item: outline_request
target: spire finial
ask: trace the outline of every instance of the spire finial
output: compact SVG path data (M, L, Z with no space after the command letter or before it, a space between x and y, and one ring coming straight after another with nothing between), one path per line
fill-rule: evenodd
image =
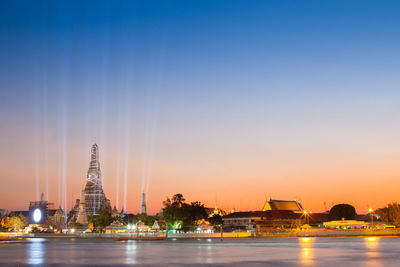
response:
M97 144L96 139L96 137L94 137L94 144Z

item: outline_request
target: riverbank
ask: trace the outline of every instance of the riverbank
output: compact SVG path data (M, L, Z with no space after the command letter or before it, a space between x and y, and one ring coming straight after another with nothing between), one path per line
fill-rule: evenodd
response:
M151 233L147 234L143 233L138 234L134 233L112 234L86 233L62 234L40 233L23 234L17 233L0 233L0 240L4 240L22 238L47 238L54 239L62 238L70 239L74 238L93 239L105 239L128 240L157 240L180 239L217 239L258 238L293 238L316 237L362 237L375 236L400 237L400 231L395 229L375 230L365 229L367 230L334 230L316 229L318 230L304 231L273 231L254 233L256 232L224 232L221 237L221 233L184 233L174 234L170 233L167 238L165 233Z
M373 230L369 229L357 230L330 230L320 229L322 230L300 231L286 231L288 232L283 231L279 232L280 231L263 232L258 235L259 237L266 238L276 238L283 237L281 238L299 237L297 238L306 237L357 237L380 236L391 236L396 237L400 236L400 231L395 229L391 229Z

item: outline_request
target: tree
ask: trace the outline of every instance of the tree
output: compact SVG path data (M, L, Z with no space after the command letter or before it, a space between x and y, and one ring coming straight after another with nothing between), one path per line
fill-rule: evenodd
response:
M18 215L12 215L6 219L5 227L10 230L20 230L24 228L28 225L27 219L21 214L16 214Z
M86 227L84 225L77 222L73 223L69 226L69 227L73 229L78 229Z
M386 207L376 210L376 212L380 217L381 220L387 224L392 224L399 228L400 224L400 204L398 203L391 203L386 206Z
M103 232L104 228L111 224L113 220L112 215L110 211L106 209L99 209L96 215L88 216L88 222L92 224L93 224L93 230L96 231Z
M199 221L203 219L207 219L208 215L206 210L203 204L202 205L200 201L194 201L196 202L191 202L191 204L184 204L183 206L185 215L186 213L187 215L184 222L185 225L195 225L197 221Z
M157 218L153 216L149 216L146 214L140 214L136 215L136 221L142 221L145 225L152 226Z
M196 221L207 218L207 213L205 208L203 204L198 201L192 202L189 204L184 202L185 200L182 194L175 194L172 199L168 198L163 203L164 206L163 211L164 220L169 224L171 229L180 229L183 227L188 228L193 227L196 223Z
M355 218L356 214L356 210L355 209L352 205L342 203L344 204L338 204L332 207L329 213L329 217L328 215L329 220L340 220L343 218L347 220L351 220Z
M97 224L99 228L100 232L103 232L103 229L112 223L113 219L112 220L112 215L110 211L105 209L102 209L98 211L97 220Z
M185 198L183 198L183 195L179 193L177 194L175 194L172 199L173 203L173 205L175 205L177 207L182 207L183 203L184 205Z
M172 202L170 198L168 198L163 202L164 208L163 207L163 212L164 220L170 225L172 229L180 229L183 224L183 221L187 220L186 219L186 215L182 207L183 207L185 199L183 198L182 194L175 194L172 198Z
M210 224L214 226L222 225L223 223L222 217L220 215L216 214L212 216L207 219Z

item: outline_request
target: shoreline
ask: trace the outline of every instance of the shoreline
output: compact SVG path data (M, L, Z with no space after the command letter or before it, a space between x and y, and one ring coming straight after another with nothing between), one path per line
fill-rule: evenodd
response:
M284 238L334 238L357 237L400 237L400 230L317 230L315 231L309 231L267 232L261 232L256 235L254 232L224 233L222 238L220 233L208 234L169 234L167 238L163 235L144 235L138 236L122 234L79 234L61 234L39 233L28 234L10 233L1 233L0 241L14 240L18 239L37 238L62 239L100 239L125 241L129 240L148 241L163 241L196 239L261 239Z

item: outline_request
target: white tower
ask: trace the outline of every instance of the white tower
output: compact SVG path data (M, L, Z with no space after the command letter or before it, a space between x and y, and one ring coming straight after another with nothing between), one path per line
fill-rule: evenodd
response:
M143 214L147 214L146 209L146 195L143 191L141 199L141 204L140 213Z
M83 189L81 192L79 206L78 214L76 222L82 224L82 225L86 225L88 223L87 220L87 216L85 208L85 193Z

